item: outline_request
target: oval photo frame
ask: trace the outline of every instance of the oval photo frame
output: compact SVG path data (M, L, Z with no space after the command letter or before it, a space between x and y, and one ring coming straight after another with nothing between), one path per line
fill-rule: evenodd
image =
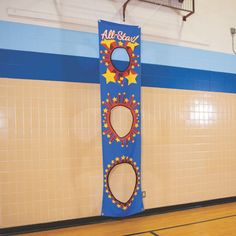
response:
M139 168L136 163L137 162L133 162L133 159L126 156L127 157L123 156L122 157L118 157L113 160L112 160L111 164L108 164L108 165L105 171L106 171L104 178L105 185L104 185L106 189L106 193L108 194L108 199L109 197L112 201L112 203L116 204L117 207L122 209L125 210L131 205L134 199L134 195L135 197L137 194L137 192L140 188L140 175ZM131 195L127 201L125 202L123 202L116 198L111 189L109 183L109 177L112 171L116 166L120 165L123 164L128 164L132 167L135 174L135 182L134 189Z
M110 56L110 60L112 65L117 71L122 73L123 72L127 70L130 66L131 62L131 57L126 48L124 47L115 47L111 52Z
M109 140L109 144L110 144L115 141L120 142L122 147L126 146L127 148L129 143L130 142L134 143L135 142L134 138L138 135L140 134L139 127L139 104L138 102L134 100L134 95L132 95L129 99L127 98L125 93L121 94L120 92L117 97L115 97L111 98L110 94L108 92L108 99L107 99L101 103L106 107L103 110L103 121L105 130L103 131L103 135L106 135ZM114 108L118 106L123 106L128 109L129 109L132 115L133 120L131 128L128 133L124 136L123 137L119 136L112 125L111 118L111 113L113 108Z

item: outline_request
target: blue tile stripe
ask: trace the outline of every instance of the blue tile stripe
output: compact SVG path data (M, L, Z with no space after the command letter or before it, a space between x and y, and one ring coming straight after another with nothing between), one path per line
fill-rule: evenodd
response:
M0 21L0 48L5 49L20 50L24 51L41 52L48 53L69 55L80 56L85 56L94 58L98 58L98 38L97 34L76 31L42 26L26 24L11 22L4 21Z
M0 49L0 77L39 80L64 81L72 82L93 83L99 83L99 63L98 59L94 58L43 53L30 52L4 49ZM195 90L231 93L236 93L236 74L200 70L167 66L142 63L142 86L167 88Z
M62 29L26 24L4 21L0 21L0 48L5 49L48 53L86 57L94 58L98 58L98 35L94 33L81 32L77 31ZM236 56L229 54L222 53L177 46L163 44L155 42L143 41L141 51L143 63L163 65L195 69L207 70L221 72L232 73L236 73Z

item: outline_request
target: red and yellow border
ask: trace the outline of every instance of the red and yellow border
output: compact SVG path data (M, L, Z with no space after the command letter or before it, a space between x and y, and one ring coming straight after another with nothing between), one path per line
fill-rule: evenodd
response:
M137 192L140 188L140 178L141 180L139 168L136 163L137 162L134 162L132 158L130 158L127 156L122 156L121 158L117 157L113 160L112 160L110 164L108 164L106 170L105 168L104 183L105 191L108 195L108 199L109 197L115 205L119 208L122 208L123 210L127 210L131 205L134 199L134 198L137 194ZM131 196L127 202L122 202L117 199L113 194L110 188L109 183L109 178L111 171L117 166L121 164L127 164L131 165L134 171L136 178L134 190Z
M102 101L102 103L105 107L103 110L103 126L104 132L103 130L103 135L106 135L109 139L109 143L110 145L113 141L120 142L122 147L126 146L127 148L129 143L130 142L135 143L135 136L140 134L139 127L140 120L139 119L140 114L139 107L140 103L135 100L135 96L133 95L132 95L129 100L126 96L126 93L118 93L118 96L112 98L108 92L107 96L109 97L105 100L107 101ZM111 113L113 108L118 107L116 106L121 106L125 107L129 109L132 115L132 119L133 119L131 128L130 130L125 136L121 137L118 135L112 126L111 121Z
M135 48L135 47L139 45L138 43L124 42L117 42L114 40L104 40L100 42L105 48L105 50L100 50L101 58L100 63L104 63L107 68L105 73L102 74L103 76L106 80L106 84L111 83L118 83L122 86L124 86L124 82L126 78L128 85L137 83L136 78L138 75L133 69L137 66L141 66L139 65L136 59L139 58L139 55L135 55L133 52ZM116 68L112 62L111 56L115 49L117 49L118 48L124 48L128 54L129 58L129 62L128 66L124 71L120 71Z

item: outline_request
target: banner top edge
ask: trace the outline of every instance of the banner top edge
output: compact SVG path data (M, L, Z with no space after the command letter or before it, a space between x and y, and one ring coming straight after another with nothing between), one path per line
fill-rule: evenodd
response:
M118 25L122 25L125 26L123 25L130 27L128 26L132 27L136 27L140 29L142 28L138 25L127 24L126 22L122 22L108 21L99 19L98 22L98 24L103 23L113 24Z

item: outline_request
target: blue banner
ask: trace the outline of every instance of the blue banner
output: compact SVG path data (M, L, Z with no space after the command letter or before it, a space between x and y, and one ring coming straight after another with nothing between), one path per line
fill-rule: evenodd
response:
M141 124L140 95L141 81L140 40L140 27L120 24L103 21L99 21L99 53L100 65L99 69L101 90L102 143L103 155L103 169L104 177L102 215L116 217L123 217L137 213L143 210L143 206L141 186ZM114 191L114 180L111 184L111 177L116 169L123 164L126 164L133 173L134 178L126 179L127 183L132 180L132 189L127 189L128 193L128 198L124 199L118 196L123 194L127 195L126 189L116 187L116 194ZM114 114L114 110L118 108L124 108L130 112L132 118L130 128L126 133L121 135L114 126L112 121ZM117 181L117 185L122 187L119 182L118 174L115 179ZM116 54L119 48L123 54ZM124 191L120 194L119 191Z

